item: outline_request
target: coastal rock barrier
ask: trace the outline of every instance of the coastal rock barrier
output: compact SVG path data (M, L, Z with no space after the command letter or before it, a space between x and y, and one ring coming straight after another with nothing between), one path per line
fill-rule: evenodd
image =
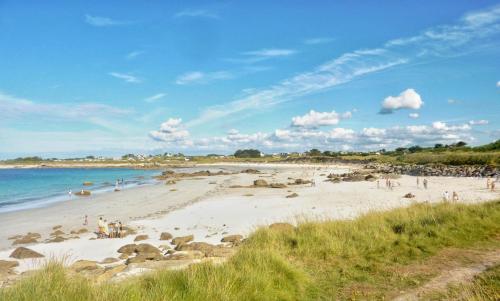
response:
M439 164L427 165L408 165L376 164L365 164L363 168L371 170L375 173L392 174L398 174L416 176L442 176L465 177L495 177L500 175L500 170L496 167L487 165L483 166L451 166Z

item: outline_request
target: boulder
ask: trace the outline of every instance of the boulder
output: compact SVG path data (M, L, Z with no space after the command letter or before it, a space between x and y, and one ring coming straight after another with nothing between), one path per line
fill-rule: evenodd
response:
M365 180L368 181L373 181L377 180L377 177L371 174L369 174L365 176Z
M172 185L176 184L176 181L172 179L170 180L168 180L164 183L167 185Z
M160 236L160 240L169 240L173 238L172 234L171 234L167 232L162 232Z
M119 253L130 254L134 253L137 246L136 244L128 244L121 247L116 251Z
M80 196L89 196L91 195L91 191L87 190L83 190L75 192L75 195Z
M82 185L85 186L92 186L93 184L93 182L87 181L85 181L85 183L84 181Z
M45 256L43 255L30 249L23 247L18 247L11 253L9 257L18 259L35 258L41 258Z
M66 240L67 240L67 239L60 236L55 236L57 237L44 241L47 243L57 243L62 242Z
M305 180L298 178L300 179L296 179L294 182L295 185L301 185L310 184L312 183L311 180Z
M360 174L351 174L346 176L345 177L341 179L346 182L356 182L363 181L365 180L365 176Z
M194 238L194 236L192 235L187 235L189 236L178 237L174 238L171 242L172 244L177 245L181 244L185 244L193 240Z
M184 260L201 259L205 257L205 255L203 252L196 250L192 250L194 251L180 251L166 257L166 260Z
M153 245L145 243L143 243L136 246L135 251L137 254L152 253L161 253L161 251Z
M20 238L15 240L12 244L14 245L23 244L37 243L38 242L37 239L28 237L25 236L25 237Z
M79 272L89 270L93 270L98 269L98 267L97 262L93 261L85 260L78 260L70 266L70 270L71 269L76 272Z
M19 239L23 237L22 235L13 235L15 236L8 237L8 240L15 240Z
M117 274L124 271L127 267L127 265L120 264L122 265L115 266L107 270L105 270L105 272L97 277L96 280L97 283L101 283L109 280Z
M271 188L286 188L287 186L285 184L281 183L272 183L268 186Z
M107 257L109 258L106 258L99 263L102 264L109 264L114 263L119 261L119 259L111 257Z
M140 241L149 239L149 236L147 235L137 235L134 240L135 241Z
M180 251L199 251L203 252L206 257L216 246L213 245L208 243L202 242L191 242L193 243L185 244L181 244L177 246L176 246L175 250Z
M172 249L169 245L165 244L161 245L158 247L158 248L163 251L167 251Z
M241 235L230 235L223 237L221 241L222 242L239 243L243 238L243 236Z
M288 223L274 223L269 226L270 229L282 231L292 231L296 228L294 226Z
M208 257L222 257L226 258L232 256L236 252L237 248L231 247L215 247L217 248L213 248L210 252L205 255Z
M137 263L144 262L148 260L163 260L164 258L162 254L160 253L141 253L134 257L130 257L126 260L125 264Z
M57 230L55 231L49 235L53 236L58 236L66 234L64 232L60 230Z
M405 198L415 198L415 195L411 193L408 193L403 196Z
M84 228L82 228L78 230L73 230L69 233L72 234L80 234L87 233L88 231L88 229Z
M63 225L57 225L53 227L52 230L57 230L63 227L61 226Z
M256 179L253 183L254 186L257 187L267 187L268 185L268 184L265 180L259 179L257 181Z
M246 170L242 170L241 173L254 174L259 174L260 172L259 170L253 169L244 169Z
M294 193L287 195L286 198L294 198L300 196L296 193Z
M122 260L125 260L129 258L129 255L132 253L122 253L118 258Z

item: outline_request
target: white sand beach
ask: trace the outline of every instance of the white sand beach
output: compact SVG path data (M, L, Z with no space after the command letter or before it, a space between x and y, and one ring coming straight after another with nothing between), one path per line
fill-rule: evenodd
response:
M174 237L193 234L196 242L220 243L221 237L231 234L241 234L246 236L258 227L281 221L296 223L302 220L350 219L372 210L384 210L409 205L415 202L441 202L443 191L457 192L462 203L474 203L500 198L500 193L487 191L485 179L470 178L428 177L429 185L428 189L416 186L416 177L404 176L394 180L396 185L392 190L386 188L382 179L378 189L376 181L344 182L337 183L325 182L326 177L330 172L341 173L349 171L354 166L271 164L225 164L224 166L204 165L199 168L216 168L232 171L253 168L260 170L261 174L238 173L225 175L185 178L172 185L159 184L138 187L118 192L112 192L85 198L76 198L47 207L0 214L0 259L8 259L11 252L16 248L8 237L34 231L41 235L40 243L23 245L46 256L42 260L23 259L15 270L21 272L39 267L45 260L53 258L65 258L67 264L83 259L100 261L108 257L118 257L117 248L133 242L135 235L112 239L94 239L98 218L102 216L109 221L120 220L126 225L137 229L137 234L147 234L149 239L142 241L157 246L168 243L159 240L160 232L170 232ZM270 183L288 183L299 178L306 180L314 179L315 185L289 185L285 188L231 188L236 185L247 186L252 184L254 180L262 179ZM61 230L66 233L85 227L90 231L75 238L56 243L44 243L56 225L62 225ZM416 195L413 199L403 198L408 192ZM84 215L88 215L88 226L83 225ZM291 193L297 193L297 197L287 198Z

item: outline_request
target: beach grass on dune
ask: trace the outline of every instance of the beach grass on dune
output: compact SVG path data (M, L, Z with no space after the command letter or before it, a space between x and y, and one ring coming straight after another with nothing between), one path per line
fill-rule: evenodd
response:
M418 286L434 275L417 272L400 272L406 267L423 262L447 248L498 248L500 229L500 200L476 205L450 204L418 204L408 207L380 213L371 213L351 221L304 222L293 230L261 228L252 234L229 261L222 265L198 264L181 271L161 271L141 277L128 279L120 283L96 285L78 276L68 276L60 264L54 263L13 286L0 292L0 299L5 300L279 300L382 299L390 293Z

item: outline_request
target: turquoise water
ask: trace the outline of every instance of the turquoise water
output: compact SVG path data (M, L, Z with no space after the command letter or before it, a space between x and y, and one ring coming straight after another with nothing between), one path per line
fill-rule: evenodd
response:
M93 194L113 190L117 180L121 181L123 179L122 189L134 186L154 183L156 181L151 177L162 173L157 170L123 169L124 168L36 168L34 169L0 169L0 212L5 212L45 206L51 203L80 198L74 195L69 196L69 191L76 192L84 189L93 191ZM93 186L82 186L85 181L93 182Z

